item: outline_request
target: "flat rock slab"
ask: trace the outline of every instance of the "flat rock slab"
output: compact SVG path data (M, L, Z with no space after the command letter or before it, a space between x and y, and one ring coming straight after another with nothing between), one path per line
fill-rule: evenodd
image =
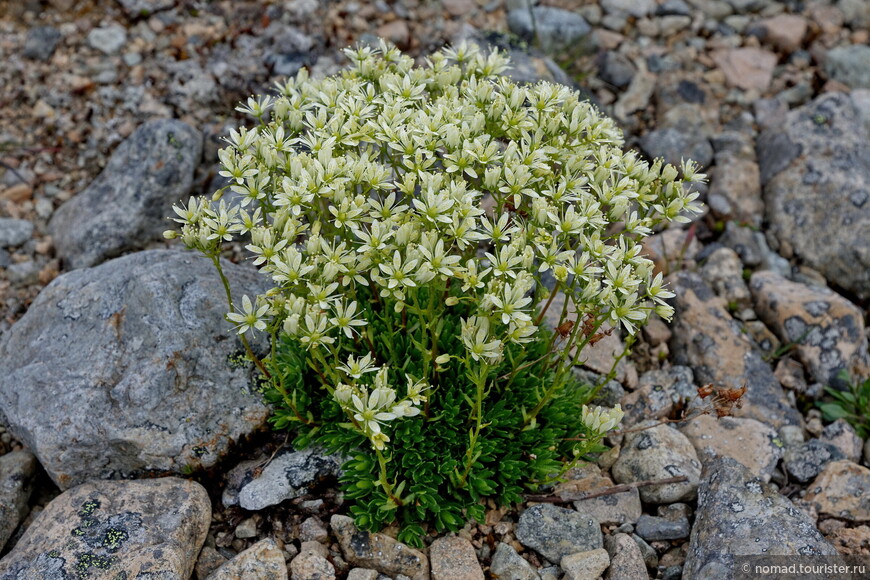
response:
M718 419L708 415L703 415L688 422L680 431L687 436L694 446L702 463L708 463L717 457L723 456L733 458L749 469L752 474L768 482L783 454L783 444L778 440L777 432L767 425L753 419L726 417Z
M288 580L287 567L284 557L283 552L272 538L266 538L256 543L233 558L208 576L206 580Z
M33 479L37 470L37 460L29 451L19 450L0 456L0 552L12 535L22 518L26 516L29 510L28 502L32 489Z
M429 554L432 580L484 580L484 575L477 558L474 547L469 540L456 536L439 538L432 543L429 549Z
M188 124L175 120L155 120L142 125L116 149L102 173L86 188L61 206L54 214L49 225L57 252L69 269L92 266L126 252L143 248L148 242L159 239L171 223L166 220L172 213L172 204L187 197L192 185L194 172L201 158L202 136Z
M225 293L211 262L191 252L155 250L133 254L93 268L75 271L57 278L41 292L26 314L0 340L0 412L9 418L9 428L37 457L61 490L93 478L129 477L148 471L183 473L216 464L233 442L263 427L269 414L260 394L252 391L251 365L239 361L244 353L225 317L227 307ZM255 270L226 263L224 268L235 291L255 294L265 289Z
M855 103L849 95L832 92L789 112L783 122L761 134L756 145L764 192L766 218L778 239L790 243L795 254L807 264L822 273L826 279L865 299L870 297L870 134Z
M211 518L211 506L207 491L197 483L176 478L149 480L88 483L67 491L50 502L34 521L11 552L0 561L0 580L88 578L93 580L140 579L187 580L191 575L196 557L206 538Z
M788 401L769 364L764 362L739 324L728 312L724 299L716 295L697 273L680 272L668 278L676 296L672 301L675 309L674 334L670 344L676 363L691 366L698 385L711 383L718 387L739 388L746 386L743 409L734 409L734 416L752 418L776 428L786 425L800 425L801 415Z
M705 470L705 478L698 491L698 506L683 574L685 578L696 580L718 580L734 577L733 555L836 555L837 551L824 538L806 513L796 508L788 499L766 485L735 460L730 458L718 458Z
M841 382L838 376L844 370L855 376L870 375L870 357L862 310L838 294L826 288L813 287L790 281L773 272L763 271L752 275L750 286L758 315L779 337L784 343L793 343L798 356L810 372L814 380L827 385L836 385Z

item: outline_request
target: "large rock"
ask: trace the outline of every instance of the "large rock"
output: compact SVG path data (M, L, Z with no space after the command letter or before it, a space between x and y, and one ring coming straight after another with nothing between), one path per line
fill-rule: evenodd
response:
M640 424L637 428L650 427L645 429L626 433L622 451L612 469L613 478L620 484L684 476L688 479L684 482L645 486L639 490L641 498L647 503L664 504L694 499L701 474L701 466L694 448L688 439L678 431L668 425L652 426L656 422L652 420Z
M705 472L705 478L698 491L698 506L682 577L697 580L729 580L734 578L733 560L735 555L797 556L820 555L837 555L836 551L824 538L806 513L794 507L788 499L770 488L748 472L741 464L730 458L724 457L714 461Z
M87 483L63 493L46 506L9 554L0 561L0 580L90 578L111 578L185 580L190 577L198 554L206 538L211 518L211 505L207 492L199 483L175 478L152 480Z
M49 225L58 254L69 269L92 266L128 251L141 249L149 242L160 238L168 226L167 216L172 215L172 205L190 194L194 171L201 158L202 136L187 124L176 120L155 120L142 125L116 149L102 173L84 190L69 200L55 212Z
M287 580L288 574L283 552L272 538L266 538L256 543L246 550L240 553L208 576L206 580Z
M758 315L779 337L784 343L794 343L796 352L809 371L815 381L832 386L839 382L838 375L844 370L855 376L865 376L870 374L870 358L862 311L844 298L830 290L792 282L773 272L756 272L752 277L750 283Z
M809 487L805 500L816 505L819 513L848 521L860 523L870 522L870 469L845 460L829 463Z
M469 540L456 536L439 538L432 543L429 549L429 554L432 580L484 580L484 575L477 558L474 547Z
M93 478L120 478L148 471L183 473L216 464L235 441L263 427L269 412L260 395L252 390L250 364L238 364L243 352L224 316L227 310L226 296L212 263L190 252L156 250L133 254L91 269L75 271L59 277L42 291L23 318L0 338L0 411L8 417L10 430L35 453L53 480L64 489ZM227 263L223 266L239 301L241 293L255 294L265 289L256 271Z
M28 502L32 489L32 484L37 468L36 458L30 453L23 450L19 450L0 456L0 552L12 535L22 518L26 516L29 510Z
M800 424L801 416L790 404L770 367L753 348L751 340L727 311L725 300L715 295L710 287L703 282L697 273L680 272L671 277L671 286L676 295L674 299L675 314L674 333L670 346L677 364L686 364L692 367L698 384L712 383L718 387L735 388L746 387L743 409L735 410L735 416L746 416L778 428L785 424Z
M551 504L537 504L527 509L520 515L515 533L518 541L525 546L533 549L552 562L560 562L563 557L579 552L587 551L603 547L603 538L598 521L588 515L569 509L558 507Z
M787 241L805 263L823 274L827 279L865 299L870 297L870 132L862 122L860 113L850 95L836 93L824 95L804 106L789 112L782 124L761 134L756 144L764 192L766 217L774 234L782 241Z
M779 461L783 455L783 447L777 436L777 432L767 425L753 419L726 417L718 419L705 414L694 419L681 428L681 432L686 435L695 447L703 464L708 464L720 456L733 458L749 469L753 476L761 478L765 482L769 481Z

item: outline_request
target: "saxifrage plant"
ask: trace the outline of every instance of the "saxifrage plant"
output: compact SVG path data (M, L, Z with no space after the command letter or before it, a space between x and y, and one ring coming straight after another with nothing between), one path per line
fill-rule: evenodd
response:
M358 526L371 530L398 521L401 540L418 546L427 527L456 530L470 517L483 521L485 497L503 505L520 501L523 490L551 480L579 459L600 450L603 437L620 422L622 410L586 407L596 389L577 383L571 369L583 359L583 349L601 338L609 325L633 334L654 313L669 319L668 292L639 244L663 220L685 220L697 196L686 185L703 178L689 162L679 171L657 160L651 164L622 149L623 139L615 124L566 87L543 82L530 86L516 85L501 74L509 64L503 55L464 45L432 55L421 68L393 47L346 49L352 67L338 76L313 81L304 71L278 87L278 96L253 98L238 109L256 119L257 126L233 131L219 157L230 184L211 199L195 198L175 209L182 230L166 232L212 259L226 288L231 320L265 379L265 396L274 407L273 427L295 429L297 447L319 442L331 451L349 453L342 482ZM234 303L219 261L223 243L244 239L258 269L275 284L269 292ZM259 358L250 349L246 333L267 333L272 349Z

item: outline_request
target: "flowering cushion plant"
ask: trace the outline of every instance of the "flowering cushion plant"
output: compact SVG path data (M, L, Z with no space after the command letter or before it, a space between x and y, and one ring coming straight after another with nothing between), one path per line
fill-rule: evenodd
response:
M339 76L313 81L303 72L279 87L277 96L253 98L239 108L259 124L232 132L219 158L230 184L211 199L197 198L175 208L181 232L166 232L212 259L226 288L232 322L265 380L265 396L275 406L274 427L297 427L297 446L316 441L351 455L342 480L358 525L370 529L398 520L403 541L418 545L426 527L458 529L469 515L482 522L485 498L503 504L520 501L522 490L553 478L572 462L602 448L601 439L620 422L621 411L586 408L596 389L576 383L572 369L609 324L631 335L654 313L669 319L668 292L639 244L657 224L695 210L688 184L703 179L690 162L678 169L622 151L622 135L610 120L568 88L556 84L516 85L501 74L509 64L503 55L464 45L432 55L421 68L393 47L347 49L352 66ZM219 260L223 242L245 239L254 263L275 285L269 292L233 303ZM245 335L258 332L270 336L271 351L259 357L252 353Z

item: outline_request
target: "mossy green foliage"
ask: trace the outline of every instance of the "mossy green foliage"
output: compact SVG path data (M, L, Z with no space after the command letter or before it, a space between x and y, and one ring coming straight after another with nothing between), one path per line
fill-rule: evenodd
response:
M276 408L272 423L277 429L297 428L294 446L303 447L319 442L330 452L343 452L353 457L345 466L341 485L359 527L374 531L395 520L401 525L399 540L420 547L428 523L438 531L458 531L469 518L484 521L484 499L491 498L500 506L522 502L522 494L558 477L578 459L605 448L591 442L580 419L582 406L593 394L592 386L570 382L544 407L533 422L526 426L527 413L541 400L554 375L546 354L552 331L541 329L539 339L525 345L507 346L503 363L490 373L484 405L483 425L469 469L469 438L473 427L475 385L465 375L462 365L452 364L439 374L421 419L391 422L383 428L390 438L387 468L399 505L378 485L379 473L375 451L360 431L349 427L347 415L335 399L326 395L317 373L309 365L306 351L292 338L282 339L270 371L281 378L300 412L313 422L301 428L296 416L276 389L267 390L266 397ZM424 337L419 326L403 326L401 314L380 310L372 298L369 322L377 360L403 361L404 365L395 371L416 376L424 374L419 354ZM459 357L465 354L460 338L460 318L470 315L457 305L444 319L440 334L443 352ZM362 346L344 338L339 351L367 353ZM525 367L509 380L510 370L542 358L546 359Z

